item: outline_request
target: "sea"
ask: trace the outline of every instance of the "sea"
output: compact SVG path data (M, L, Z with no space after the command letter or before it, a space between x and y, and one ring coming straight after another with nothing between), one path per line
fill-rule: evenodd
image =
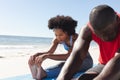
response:
M44 37L36 37L22 36L18 36L4 35L0 35L0 49L3 48L7 49L18 48L32 48L30 47L38 46L42 48L43 47L47 47L51 44L52 38Z
M48 50L49 47L52 41L52 38L44 37L36 37L22 36L18 36L4 35L0 35L0 58L8 56L9 56L13 55L11 56L18 55L16 56L23 54L25 54L26 51L26 54L30 54L31 51L31 53L37 51ZM59 51L61 52L65 50L63 50L63 45L60 45ZM93 42L91 43L92 47L96 46L97 45Z
M36 37L22 36L18 36L4 35L0 35L0 58L8 56L15 56L16 54L19 55L17 54L21 55L21 54L26 52L26 54L31 52L32 53L34 51L41 50L39 51L44 50L48 48L49 48L50 44L51 44L52 38L44 37Z
M4 35L0 35L0 45L37 45L46 44L50 44L50 43L52 39L53 38L41 37L35 37L21 36L16 36Z
M36 37L22 36L18 36L4 35L0 35L0 45L43 45L41 46L46 45L50 45L52 40L52 38L44 37ZM93 46L97 45L93 42L90 44Z

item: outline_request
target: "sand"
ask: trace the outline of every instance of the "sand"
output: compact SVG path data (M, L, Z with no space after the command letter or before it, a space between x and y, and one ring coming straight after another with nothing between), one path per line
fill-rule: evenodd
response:
M18 49L20 48L14 48L14 47L11 49L12 48L8 49L1 49L0 47L1 52L0 53L0 79L9 77L21 75L26 74L30 74L30 71L28 65L28 60L30 56L31 55L35 53L40 51L39 47L37 48L32 49L34 48L29 49L31 48L26 48L25 47L23 48ZM98 59L98 55L99 51L98 52L98 47L93 47L89 49L89 51L90 53L93 58L95 64L97 64L98 60L96 59ZM49 67L51 65L56 64L60 61L56 61L48 59L44 61L42 65L45 68ZM9 53L13 53L12 55Z

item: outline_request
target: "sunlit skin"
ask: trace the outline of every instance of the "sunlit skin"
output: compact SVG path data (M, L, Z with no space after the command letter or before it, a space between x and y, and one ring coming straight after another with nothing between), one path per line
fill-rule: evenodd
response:
M54 29L54 32L57 40L61 43L61 42L65 42L69 45L70 45L69 41L70 37L67 33L68 32L65 32L61 29Z

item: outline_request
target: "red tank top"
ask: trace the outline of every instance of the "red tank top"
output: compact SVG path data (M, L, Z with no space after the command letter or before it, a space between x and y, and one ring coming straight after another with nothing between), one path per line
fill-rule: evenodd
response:
M99 61L101 64L105 64L113 57L114 57L115 54L120 47L120 28L119 29L119 33L117 37L115 37L117 38L112 41L104 41L100 39L100 38L96 36L90 26L91 26L89 22L88 25L90 28L92 32L92 38L99 46L100 53L99 57ZM118 15L119 16L120 18L120 15ZM120 27L120 25L118 26Z

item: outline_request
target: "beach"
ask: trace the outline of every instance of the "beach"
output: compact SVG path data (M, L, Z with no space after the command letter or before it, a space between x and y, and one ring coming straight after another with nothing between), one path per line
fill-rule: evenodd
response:
M30 74L30 70L28 64L28 60L30 56L38 52L44 52L48 50L52 40L52 38L35 37L16 36L6 36L2 35L4 36L0 36L0 80L4 80L2 79L12 77L23 75ZM94 63L95 64L97 64L98 60L97 61L98 57L98 50L99 52L98 48L94 42L90 44L92 46L89 49L89 51L92 57L93 57ZM62 61L55 61L50 59L46 59L42 64L43 68L45 69L49 67L49 66L53 66L57 64ZM55 54L60 53L66 53L66 51L63 46L62 44L59 44L55 52ZM7 80L9 80L8 78Z
M26 74L30 74L30 71L28 65L28 60L30 56L31 55L33 54L41 51L42 53L45 49L46 52L47 48L43 47L42 49L41 46L35 45L0 45L0 79L14 76L22 75ZM42 64L45 66L45 69L48 65L48 63L46 67L46 63ZM47 62L49 61L44 61Z
M30 74L30 71L28 65L28 60L30 56L31 55L38 52L42 51L46 51L48 47L46 47L42 49L41 46L25 45L20 46L20 45L18 46L14 45L10 46L12 45L1 45L0 48L1 52L0 53L1 54L0 59L0 79L6 78L8 77L12 77L26 74ZM90 53L93 58L95 64L97 64L98 60L97 61L98 57L98 47L91 47L89 50ZM49 60L51 59L47 59L43 62L42 66L45 68L46 68L52 65L59 63L59 61ZM63 52L65 51L61 49L57 50L56 49L56 53L60 51L60 52L64 51Z

